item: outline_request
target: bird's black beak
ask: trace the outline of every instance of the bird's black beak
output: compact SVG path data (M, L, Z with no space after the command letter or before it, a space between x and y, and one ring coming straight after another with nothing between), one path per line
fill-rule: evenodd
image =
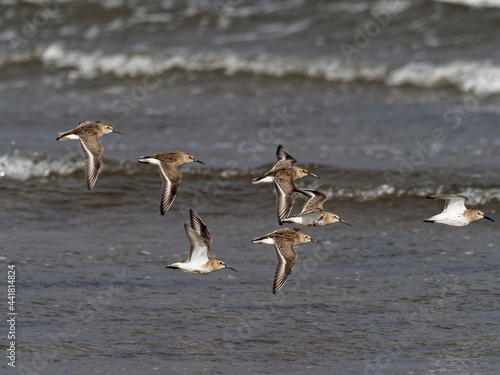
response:
M343 220L339 218L339 222L340 222L346 225L350 226L352 225Z
M194 162L197 162L201 164L205 165L205 163L199 160L195 159L194 158Z
M322 243L316 240L312 239L311 238L311 242L318 243L318 244L322 244Z
M236 272L239 272L237 270L231 267L228 267L227 264L225 268L230 269Z
M486 216L483 217L483 218L491 221L494 222L494 220Z
M319 180L320 177L310 172L308 172L308 175L314 177L314 178L318 178Z
M113 132L123 135L124 134L120 132L113 129Z

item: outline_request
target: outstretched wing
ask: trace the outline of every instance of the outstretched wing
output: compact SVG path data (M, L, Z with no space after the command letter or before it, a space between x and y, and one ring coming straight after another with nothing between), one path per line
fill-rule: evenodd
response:
M318 191L308 190L297 190L299 189L295 190L305 195L308 199L304 205L303 210L302 208L301 214L305 213L306 212L318 210L322 210L323 208L323 203L327 200L327 196L323 193Z
M190 245L190 252L188 262L192 261L196 263L205 263L209 261L208 252L209 248L204 240L194 229L190 227L185 223L184 226Z
M289 160L291 163L292 164L296 163L296 159L293 158L285 149L282 145L279 145L277 148L276 155L277 161L275 164L275 166L278 162L286 160Z
M294 204L296 195L295 188L293 181L292 173L282 173L274 177L274 182L276 193L277 217L280 224L283 220L289 216Z
M278 262L277 265L273 285L273 294L276 294L283 286L286 282L288 278L294 267L297 258L297 254L293 249L293 243L289 242L280 242L275 244L275 248Z
M161 214L164 215L168 210L172 204L175 198L181 182L182 176L177 167L162 163L159 166L160 175L162 180L161 201Z
M210 247L212 242L211 234L210 233L207 226L205 224L199 216L191 209L190 210L190 218L191 226L203 239L206 243L208 247Z
M96 182L101 165L102 161L103 149L102 145L99 142L97 136L92 136L90 137L80 138L80 143L84 154L85 160L85 166L88 190L92 189Z
M467 199L467 197L460 195L433 195L426 198L431 199L439 199L445 201L443 212L462 212L466 210L465 202Z

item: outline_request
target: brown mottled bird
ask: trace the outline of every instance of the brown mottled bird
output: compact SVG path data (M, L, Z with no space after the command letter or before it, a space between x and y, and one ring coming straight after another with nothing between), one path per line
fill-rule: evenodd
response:
M295 190L309 197L302 210L299 214L288 217L283 220L283 223L294 223L306 226L323 226L335 223L336 222L340 222L349 226L351 225L343 220L337 215L333 213L325 211L323 208L323 204L327 199L326 195L321 192L310 190L299 190Z
M161 203L161 207L160 211L161 215L165 214L173 203L181 182L182 175L179 169L182 165L192 162L204 163L193 156L184 152L176 151L171 151L139 158L138 161L144 163L157 164L159 169L160 175L162 180Z
M272 169L260 177L253 179L251 183L273 182L275 187L276 195L276 206L278 223L282 225L283 220L288 217L293 207L296 195L296 189L293 181L308 175L318 178L319 177L303 168L292 166L297 161L284 149L283 145L279 145L276 154L277 160Z
M297 255L292 246L310 242L320 243L312 239L309 235L299 232L299 229L295 228L283 228L275 231L264 236L253 239L253 243L261 243L275 245L275 249L278 261L273 284L273 294L276 294L284 285L292 271L297 258Z
M269 183L274 181L274 176L276 171L284 168L292 170L292 175L294 181L306 176L313 176L311 177L319 178L318 176L310 172L305 168L293 166L296 161L284 148L282 145L279 145L276 154L277 160L273 166L273 168L262 176L253 179L252 182L253 184L264 183Z
M70 131L59 133L56 140L79 140L85 157L85 166L88 190L92 189L96 182L102 161L103 151L103 147L99 142L98 138L112 132L122 134L114 129L111 125L103 124L98 121L87 121L85 122L80 122L78 127Z

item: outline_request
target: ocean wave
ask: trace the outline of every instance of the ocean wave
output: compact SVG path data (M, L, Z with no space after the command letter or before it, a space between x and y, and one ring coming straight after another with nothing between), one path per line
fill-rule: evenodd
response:
M56 178L60 177L75 176L81 177L85 172L85 162L82 156L75 154L68 154L56 159L51 158L46 154L39 152L21 152L17 150L12 153L0 156L0 179L4 178L11 180L24 181L34 179ZM185 175L199 176L201 178L214 177L224 180L234 178L246 178L250 179L262 171L249 168L208 168L198 169L194 168L192 169L186 169L181 172ZM151 175L151 170L147 168L142 164L132 160L119 161L108 158L106 158L101 168L101 172L104 172L107 176L128 175Z
M78 170L84 170L84 162L82 158L76 159L75 156L65 156L57 160L50 159L47 155L40 153L26 153L14 152L13 154L0 156L0 178L6 178L14 180L24 181L30 179L46 178L50 176L58 175L63 176L70 175Z
M384 82L390 86L394 86L409 85L422 88L433 88L448 85L453 86L462 92L467 93L471 93L480 97L486 97L491 95L500 93L500 66L487 61L485 62L455 61L441 65L435 65L427 63L410 63L391 72Z
M449 3L455 5L463 5L475 8L495 8L500 7L500 0L433 0L437 2Z
M376 1L355 1L357 2L349 1L327 2L318 4L317 8L321 11L338 14L340 12L351 14L366 13L368 12L374 14L398 14L404 12L421 3L419 0L380 0Z
M383 80L387 75L387 68L378 64L366 63L351 64L335 58L331 59L304 60L299 58L264 54L245 56L230 53L204 52L195 53L181 52L170 54L159 54L155 55L139 53L105 53L99 50L88 52L68 49L63 44L55 43L42 50L39 50L38 57L43 64L50 68L69 69L73 78L94 78L104 74L133 78L154 75L159 76L176 69L188 71L201 72L221 71L228 75L239 73L247 73L266 76L282 77L288 75L300 75L312 78L325 79L329 81Z
M500 93L500 65L487 61L483 62L458 60L438 65L424 62L418 63L413 62L394 68L375 63L359 62L350 62L337 58L322 58L307 60L298 58L265 54L246 56L229 53L204 52L194 53L182 52L167 54L127 53L123 52L108 53L98 50L87 52L76 49L70 49L59 43L55 43L43 48L39 48L29 51L0 52L0 68L19 63L38 62L50 69L67 70L69 78L92 79L104 75L112 75L119 78L125 77L134 78L143 77L148 82L155 77L159 79L173 70L180 70L198 72L210 72L217 71L230 75L240 73L274 77L279 78L292 75L335 82L375 82L390 86L400 86L407 85L425 89L447 86L452 86L464 93L470 93L480 97L486 97Z
M332 200L346 200L360 202L370 202L400 198L422 198L434 194L459 193L469 197L470 204L484 204L494 200L500 201L500 189L495 184L474 186L468 185L462 186L463 174L469 172L456 173L450 172L450 176L445 178L446 183L440 183L436 185L429 185L426 181L433 180L432 176L417 176L399 185L389 183L377 182L367 185L366 180L367 175L380 176L380 172L372 171L352 171L346 173L323 166L322 182L327 185L320 189ZM42 153L31 153L14 152L14 153L0 156L0 179L7 179L13 181L53 179L65 177L83 178L85 171L83 158L73 154L54 159ZM195 179L219 182L221 186L226 186L232 181L244 180L248 182L249 188L253 186L250 182L253 177L261 175L266 168L189 168L182 170L183 174ZM134 161L118 161L108 158L103 165L100 178L124 176L158 177L152 174L151 170ZM340 172L345 176L341 186L329 186L328 181L328 175L338 175ZM423 181L423 185L419 185L417 181ZM270 184L269 189L273 190Z
M383 184L372 187L366 188L331 188L323 192L332 200L353 200L359 202L367 202L398 198L412 198L417 197L424 198L430 195L439 194L444 194L457 193L457 186L455 185L451 186L442 184L437 187L421 186L396 186L388 184ZM500 201L500 188L492 187L462 187L458 193L468 197L468 203L481 205L494 200Z

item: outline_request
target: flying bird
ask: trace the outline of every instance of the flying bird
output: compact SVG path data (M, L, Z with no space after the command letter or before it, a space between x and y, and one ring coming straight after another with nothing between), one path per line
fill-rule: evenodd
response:
M327 199L326 195L322 192L310 190L299 190L295 190L305 195L308 199L300 213L286 218L281 222L286 223L295 223L300 225L313 227L318 226L323 226L339 222L351 226L350 224L343 220L337 215L333 213L325 211L323 208L323 204Z
M283 220L289 216L296 198L296 189L293 181L308 175L318 178L319 177L307 171L306 169L293 166L296 161L284 148L282 145L279 145L276 154L277 160L271 170L262 176L251 180L255 184L265 182L273 182L275 187L276 197L276 208L278 223L282 225Z
M168 211L174 200L178 191L181 181L182 175L179 169L182 165L193 162L204 164L202 161L195 159L195 157L187 153L176 151L171 151L139 158L138 161L142 163L149 163L158 165L159 170L162 182L160 214L163 215Z
M437 223L453 226L465 226L479 219L486 219L494 222L494 220L486 216L483 211L473 208L466 208L465 203L468 198L461 195L434 195L426 197L429 199L445 200L444 210L439 214L435 215L423 222Z
M308 235L301 232L296 228L283 228L275 231L264 236L253 239L254 243L270 244L275 246L276 255L278 261L273 284L273 294L275 294L283 287L294 267L297 257L297 255L293 247L294 245L298 245L309 242L321 243L314 240Z
M316 178L320 178L318 176L310 172L306 169L301 167L294 166L292 165L296 163L296 159L291 156L285 149L282 145L279 145L277 149L276 154L277 160L273 166L273 168L262 176L253 179L252 182L253 184L264 183L269 183L273 182L276 171L283 169L283 168L287 169L291 168L294 181L306 176L311 176Z
M80 122L78 127L72 130L65 132L58 133L57 141L70 140L79 140L84 154L87 183L88 191L92 190L93 186L95 185L102 162L103 148L99 142L98 138L112 132L122 134L121 132L117 131L110 125L101 123L98 121L88 121L84 122Z
M212 241L212 239L208 228L199 216L191 209L190 211L190 217L191 227L184 223L184 227L190 244L190 253L188 259L173 263L166 266L166 268L179 269L186 273L199 274L206 274L225 268L238 272L237 270L228 266L224 261L210 257L209 253Z

